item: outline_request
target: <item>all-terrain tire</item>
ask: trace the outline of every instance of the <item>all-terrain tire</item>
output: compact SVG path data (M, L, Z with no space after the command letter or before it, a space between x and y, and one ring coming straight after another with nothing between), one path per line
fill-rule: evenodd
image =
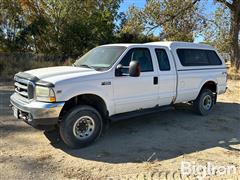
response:
M202 89L196 100L194 100L193 104L193 108L195 112L199 114L204 116L210 113L214 105L214 95L212 91L208 89Z
M80 105L78 106L77 106L72 109L65 115L60 123L60 135L62 139L66 145L72 148L77 148L84 147L92 143L93 142L101 135L103 127L103 123L102 118L99 112L94 108L90 106L84 105Z

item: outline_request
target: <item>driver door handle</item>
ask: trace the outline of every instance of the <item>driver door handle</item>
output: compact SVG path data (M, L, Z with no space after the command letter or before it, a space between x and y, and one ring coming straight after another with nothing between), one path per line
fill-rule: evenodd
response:
M153 77L153 84L156 85L158 84L158 77Z

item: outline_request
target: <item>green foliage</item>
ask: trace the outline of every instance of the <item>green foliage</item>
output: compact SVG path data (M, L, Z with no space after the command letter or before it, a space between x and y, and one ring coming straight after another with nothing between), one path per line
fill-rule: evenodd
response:
M73 56L81 54L88 49L101 44L113 42L114 38L115 21L121 0L86 0L82 1L76 0L1 0L1 17L0 36L1 40L0 49L3 51L33 51L39 53L61 53Z
M23 11L21 8L19 3L18 3L14 0L0 0L0 50L3 51L13 51L20 48L23 50L26 49L27 45L24 35L21 31L24 27L26 25L25 22L22 17Z
M164 38L171 41L180 41L193 42L194 40L194 32L196 32L202 25L202 20L198 15L198 9L197 5L193 5L191 1L174 0L170 0L164 5L165 7L163 10L164 14L167 14L168 19L164 20L163 25L163 32L161 33L162 39ZM184 10L182 14L182 11L179 10Z
M113 42L114 38L114 31L115 26L114 21L117 14L117 10L119 6L119 1L98 1L90 0L81 2L81 4L78 0L69 1L69 5L68 13L66 16L66 20L62 27L62 36L60 36L59 41L60 51L65 52L76 55L82 52L86 51L86 47L88 49L98 45Z
M121 23L120 22L119 28L116 34L116 40L117 42L130 43L140 43L154 41L159 41L159 37L155 37L153 34L147 35L143 33L145 28L144 25L143 19L139 16L141 12L140 11L139 9L134 6L130 6L127 12L128 13L121 13L119 18Z

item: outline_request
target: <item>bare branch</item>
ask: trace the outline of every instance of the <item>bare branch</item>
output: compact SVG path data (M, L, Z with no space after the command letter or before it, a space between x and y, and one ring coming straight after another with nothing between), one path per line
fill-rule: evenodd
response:
M214 20L206 18L205 16L201 15L198 13L197 12L197 16L203 20L209 22L213 24L218 28L220 29L221 28Z
M199 1L201 0L194 0L190 5L183 9L180 9L176 14L172 16L167 20L164 22L172 20L178 16L182 13L183 13L192 7Z
M182 9L179 10L176 14L172 15L164 21L159 23L158 24L153 26L154 27L149 28L148 32L146 33L148 34L155 29L164 24L175 19L175 18L184 13L186 13L184 12L191 8L199 1L201 0L194 0L193 2L189 4L186 8Z
M159 25L154 25L153 27L149 28L149 29L146 34L146 35L150 35L148 34L153 31L155 29L159 27Z
M225 0L216 0L216 1L225 5L230 9L233 10L234 6L233 8L233 5Z

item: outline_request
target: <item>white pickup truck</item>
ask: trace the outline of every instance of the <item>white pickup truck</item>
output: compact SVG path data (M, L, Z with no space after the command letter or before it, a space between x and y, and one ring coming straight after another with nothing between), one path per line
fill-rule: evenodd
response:
M100 46L93 49L80 58L71 66L64 66L43 68L17 73L14 78L15 82L15 92L10 98L11 103L15 117L23 120L34 127L44 127L55 126L59 128L62 140L70 147L83 147L93 142L96 138L100 136L104 127L111 121L130 117L159 110L163 107L170 106L176 103L185 102L191 103L195 111L202 115L208 114L216 103L217 95L226 92L226 67L224 62L214 48L208 45L182 42L154 42L143 44L113 44Z

